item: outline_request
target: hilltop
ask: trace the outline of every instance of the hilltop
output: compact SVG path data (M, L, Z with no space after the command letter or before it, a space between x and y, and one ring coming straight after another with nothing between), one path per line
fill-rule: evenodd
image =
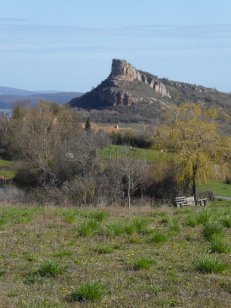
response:
M80 97L73 99L69 102L70 106L80 108L87 110L96 109L96 110L109 109L120 109L128 106L131 109L142 113L141 118L147 118L166 109L167 105L174 103L176 104L187 101L188 102L199 103L208 107L222 107L231 112L231 94L221 92L211 88L207 88L199 85L195 85L177 81L172 81L165 78L159 78L156 76L149 73L138 70L126 61L124 60L114 59L112 62L111 74L98 86L96 88Z

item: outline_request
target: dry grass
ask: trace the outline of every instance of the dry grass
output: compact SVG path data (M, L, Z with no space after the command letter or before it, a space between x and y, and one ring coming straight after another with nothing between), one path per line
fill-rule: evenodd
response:
M230 307L231 297L230 287L231 283L230 256L229 252L212 255L225 263L228 269L222 273L205 273L197 270L195 263L203 253L209 253L209 243L202 233L207 222L203 217L216 219L220 223L223 219L231 216L231 208L223 206L221 210L214 205L205 210L201 208L191 208L179 209L167 208L153 209L148 207L132 208L130 212L125 208L104 208L96 210L89 208L65 208L26 206L25 207L0 205L0 307L67 307L75 305L89 307ZM107 292L103 292L99 302L95 303L90 294L99 292L85 287L83 296L79 294L82 285L87 286L104 286ZM166 234L167 240L160 243L150 240L157 233ZM231 228L225 228L224 233L228 243L231 239ZM192 225L188 225L189 215L195 216L197 223ZM95 232L80 232L85 225ZM137 261L144 260L138 270L134 270Z

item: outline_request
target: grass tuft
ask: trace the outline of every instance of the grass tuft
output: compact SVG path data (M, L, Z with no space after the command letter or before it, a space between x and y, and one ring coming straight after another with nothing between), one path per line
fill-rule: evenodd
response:
M194 265L195 265L196 270L197 270L204 273L221 273L228 269L228 268L227 264L213 256L208 254L204 254L200 256L199 256Z
M108 291L106 287L100 283L98 282L93 282L91 283L86 283L82 284L79 288L72 292L68 297L68 301L72 302L81 301L87 301L96 302L100 301L107 295Z
M80 236L88 236L95 235L99 230L99 223L96 221L91 219L91 220L86 221L81 224L78 229L78 232Z
M220 221L222 225L226 228L231 228L231 215L227 215L223 217L222 217Z
M134 262L133 267L134 270L148 269L152 267L153 263L153 260L150 258L141 258Z
M65 272L65 268L60 266L58 263L52 260L46 260L41 264L36 272L39 276L44 277L55 277L64 273Z
M230 251L230 249L228 245L224 239L224 238L223 234L214 234L211 238L209 247L211 252L226 253Z
M189 214L188 216L187 214L185 221L185 225L192 227L194 227L198 225L198 221L196 215L194 214Z
M204 225L204 227L202 231L203 236L208 240L209 240L216 234L223 234L224 230L223 226L217 221L212 220L208 222Z
M101 222L108 217L108 213L104 211L99 210L95 210L91 212L90 211L89 217L96 220L96 221Z
M115 250L121 247L118 245L114 245L103 243L101 245L100 243L97 247L96 245L95 251L100 254L104 254L111 253Z
M150 238L148 240L149 243L163 243L167 241L168 239L168 238L167 234L157 230L158 231L154 231Z

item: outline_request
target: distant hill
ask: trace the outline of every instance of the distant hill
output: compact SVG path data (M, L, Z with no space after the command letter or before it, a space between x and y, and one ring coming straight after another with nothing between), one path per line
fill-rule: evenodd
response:
M34 94L38 93L40 92L26 90L9 87L6 87L0 86L0 96L5 95L23 96L33 95Z
M113 114L118 118L118 114L132 113L131 119L135 121L135 119L144 120L150 119L162 113L170 103L176 104L186 102L199 103L208 107L223 107L226 111L231 112L231 94L221 92L214 89L204 87L199 85L195 85L176 81L172 81L165 78L160 78L149 73L137 70L130 64L124 60L114 59L112 62L112 67L110 75L96 88L80 97L74 98L69 102L70 106L80 108L87 110L110 110L114 110Z
M24 102L30 105L34 105L40 101L40 100L44 100L53 101L59 104L63 104L66 103L75 97L77 97L83 95L83 93L79 92L47 92L43 91L39 92L12 88L8 87L1 87L0 85L0 109L9 109L13 108L16 104L20 102Z

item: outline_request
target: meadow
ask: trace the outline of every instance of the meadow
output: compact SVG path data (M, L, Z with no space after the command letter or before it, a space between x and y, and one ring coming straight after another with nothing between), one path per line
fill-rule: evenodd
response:
M224 200L210 204L206 207L187 207L178 209L164 206L146 207L132 207L130 211L123 207L87 208L72 208L32 205L16 205L0 204L0 307L142 307L230 307L231 299L231 252L231 202Z

